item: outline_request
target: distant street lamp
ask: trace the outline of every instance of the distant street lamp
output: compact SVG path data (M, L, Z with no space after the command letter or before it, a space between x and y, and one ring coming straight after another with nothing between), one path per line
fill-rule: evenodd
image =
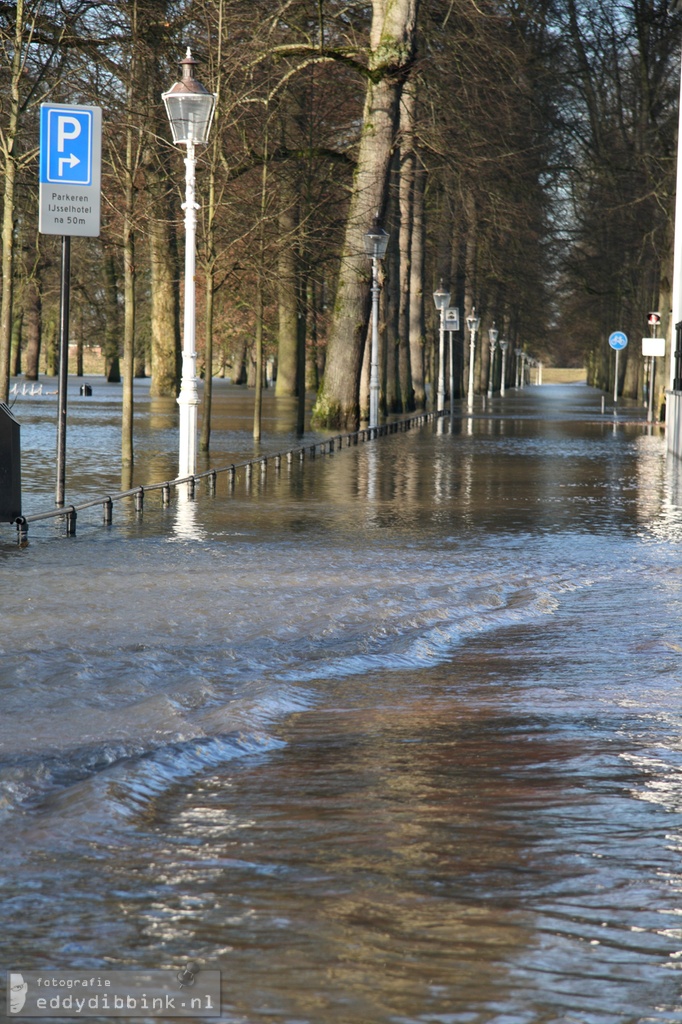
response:
M523 387L523 365L522 358L524 354L522 349L518 348L515 349L516 365L515 386L517 389Z
M443 411L445 404L445 373L444 358L445 336L445 312L449 305L451 296L449 292L444 289L442 280L441 278L440 286L433 294L434 303L440 314L439 341L439 360L437 394L437 411Z
M365 253L372 261L372 329L370 363L370 394L369 427L373 429L378 427L380 386L379 377L378 332L380 286L378 279L378 261L384 258L390 235L380 226L378 214L374 219L372 228L364 234Z
M509 341L504 340L500 340L499 345L502 355L501 378L500 395L503 397L505 393L506 365L506 358Z
M474 374L475 344L476 334L480 325L480 318L476 316L475 306L467 320L467 325L470 335L470 346L469 369L468 388L467 403L470 410L473 408L474 396Z
M494 374L493 376L494 366L494 357L499 333L495 326L494 321L492 326L488 332L489 336L490 354L488 380L488 397L491 398L493 394Z
M183 78L162 96L170 122L174 144L186 146L185 202L183 206L185 213L185 287L181 386L178 402L180 413L179 448L179 478L194 475L196 469L198 388L197 390L195 341L196 333L195 294L196 231L195 171L196 167L195 146L207 144L216 98L194 76L195 61L188 46L186 56L180 63Z

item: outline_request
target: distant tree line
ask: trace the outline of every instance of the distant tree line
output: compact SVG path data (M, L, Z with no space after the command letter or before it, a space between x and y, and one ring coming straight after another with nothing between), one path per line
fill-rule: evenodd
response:
M0 158L3 174L0 331L0 400L7 400L10 375L56 372L60 239L37 233L37 157L40 102L73 102L103 107L103 234L74 243L71 335L80 345L101 344L109 381L124 380L123 458L132 459L132 379L150 374L152 395L176 395L179 381L182 286L182 153L172 146L161 95L179 76L177 63L191 46L200 80L219 96L211 138L199 160L198 340L205 387L201 447L210 447L211 377L219 374L252 386L270 359L281 396L317 392L313 418L320 427L353 428L367 412L370 265L362 239L377 212L391 238L381 269L381 400L384 413L423 408L436 373L436 312L430 295L442 279L465 317L475 307L482 320L475 358L476 389L499 385L499 354L491 368L487 330L494 324L508 343L554 364L587 365L592 383L613 386L608 334L618 327L638 341L650 310L659 309L669 333L677 107L682 16L669 13L664 0L86 0L18 0L0 4ZM643 363L635 343L621 361L625 394L641 393ZM456 398L468 374L469 338L453 335Z

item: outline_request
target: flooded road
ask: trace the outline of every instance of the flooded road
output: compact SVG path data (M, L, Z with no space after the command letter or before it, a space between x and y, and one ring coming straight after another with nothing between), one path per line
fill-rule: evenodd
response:
M146 505L142 519L119 507L106 531L99 510L78 516L78 536L65 539L53 523L31 525L28 547L20 549L9 526L0 537L3 614L0 688L1 962L7 969L179 967L190 959L221 971L225 1024L640 1024L682 1021L682 470L666 456L660 432L599 416L600 395L584 387L543 386L510 394L473 420L446 422L340 451L229 491L220 477L216 496ZM70 437L93 448L71 456L68 500L106 493L118 481L114 402L109 424L105 404L77 407ZM51 507L54 468L44 450L51 410L36 403L19 407L27 478L25 513ZM173 476L172 411L140 440L138 469L147 483ZM215 462L251 454L246 426L229 412L240 399L228 388L220 393ZM263 442L278 451L290 443L285 415Z

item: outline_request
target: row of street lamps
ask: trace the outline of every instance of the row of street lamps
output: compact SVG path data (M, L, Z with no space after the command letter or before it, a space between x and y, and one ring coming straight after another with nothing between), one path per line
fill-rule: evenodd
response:
M196 468L197 411L199 402L196 372L195 264L196 260L196 212L198 208L195 197L196 148L207 143L215 108L216 96L208 91L196 78L194 71L196 63L189 48L181 62L182 76L163 97L175 144L186 146L185 200L183 207L185 214L185 285L181 384L178 402L180 412L179 451L179 478L194 475ZM372 322L370 364L370 394L369 427L378 427L380 389L378 347L378 330L380 286L377 264L386 256L389 234L382 228L377 214L370 229L364 237L366 255L372 260ZM452 295L441 285L432 295L440 315L438 380L437 385L437 411L443 411L445 406L445 323ZM489 330L490 358L487 396L492 396L494 356L498 343L502 354L502 374L500 394L505 394L506 358L508 342L498 339L499 333L494 323ZM474 307L466 322L470 337L470 355L467 399L469 408L473 408L474 392L474 365L476 336L480 328L480 319ZM517 387L523 384L523 351L517 350ZM454 368L453 347L450 343L450 396L454 391ZM522 378L518 381L519 364Z
M437 391L437 411L442 411L445 405L444 364L445 332L445 316L451 300L451 293L445 289L441 280L439 288L433 293L434 303L440 315L439 348L439 367ZM476 315L476 311L474 307L466 322L470 337L470 351L467 402L469 408L473 408L474 392L474 365L476 336L480 328L480 317ZM490 352L490 362L488 386L488 395L492 397L492 387L493 383L492 372L494 355L499 333L494 324L489 330ZM454 394L454 368L453 347L451 343L450 348L450 394ZM504 385L505 359L508 342L500 340L500 347L503 354L503 376L501 394L504 394Z
M370 429L378 426L379 403L378 335L380 284L378 278L378 261L384 258L388 247L389 235L380 225L377 214L370 230L364 235L365 251L372 262L372 321L370 369L370 399L369 422ZM450 305L451 293L445 289L441 278L440 286L433 294L434 304L439 313L439 348L436 405L437 411L443 411L445 406L445 350L446 312ZM494 322L489 331L490 358L487 394L492 398L494 358L498 343L502 356L500 395L505 395L506 361L508 342L499 338L499 333ZM466 322L470 338L470 349L467 403L469 408L473 408L474 396L474 369L476 336L480 328L480 319L474 307ZM454 394L454 366L453 347L451 343L449 350L450 394ZM516 350L517 364L525 353L521 350Z

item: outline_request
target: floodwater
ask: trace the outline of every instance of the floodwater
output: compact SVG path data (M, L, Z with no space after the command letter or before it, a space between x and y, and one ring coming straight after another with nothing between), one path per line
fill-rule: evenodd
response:
M167 510L149 496L142 518L116 504L112 528L102 528L100 510L79 515L77 537L67 538L54 522L31 524L28 547L18 547L12 526L0 533L2 616L0 677L1 964L9 969L179 967L189 960L222 971L224 1024L641 1024L682 1021L682 486L658 429L600 414L600 395L585 387L547 386L510 393L474 418L432 424L293 465L229 492L222 476L216 495L178 496ZM68 501L105 493L119 483L116 392L71 405ZM25 458L25 513L48 510L54 495L54 409L45 396L16 401ZM147 483L173 476L174 408L142 421L151 403L141 396L137 470ZM217 395L216 463L252 453L245 395L225 386ZM295 444L285 407L268 398L264 451Z

